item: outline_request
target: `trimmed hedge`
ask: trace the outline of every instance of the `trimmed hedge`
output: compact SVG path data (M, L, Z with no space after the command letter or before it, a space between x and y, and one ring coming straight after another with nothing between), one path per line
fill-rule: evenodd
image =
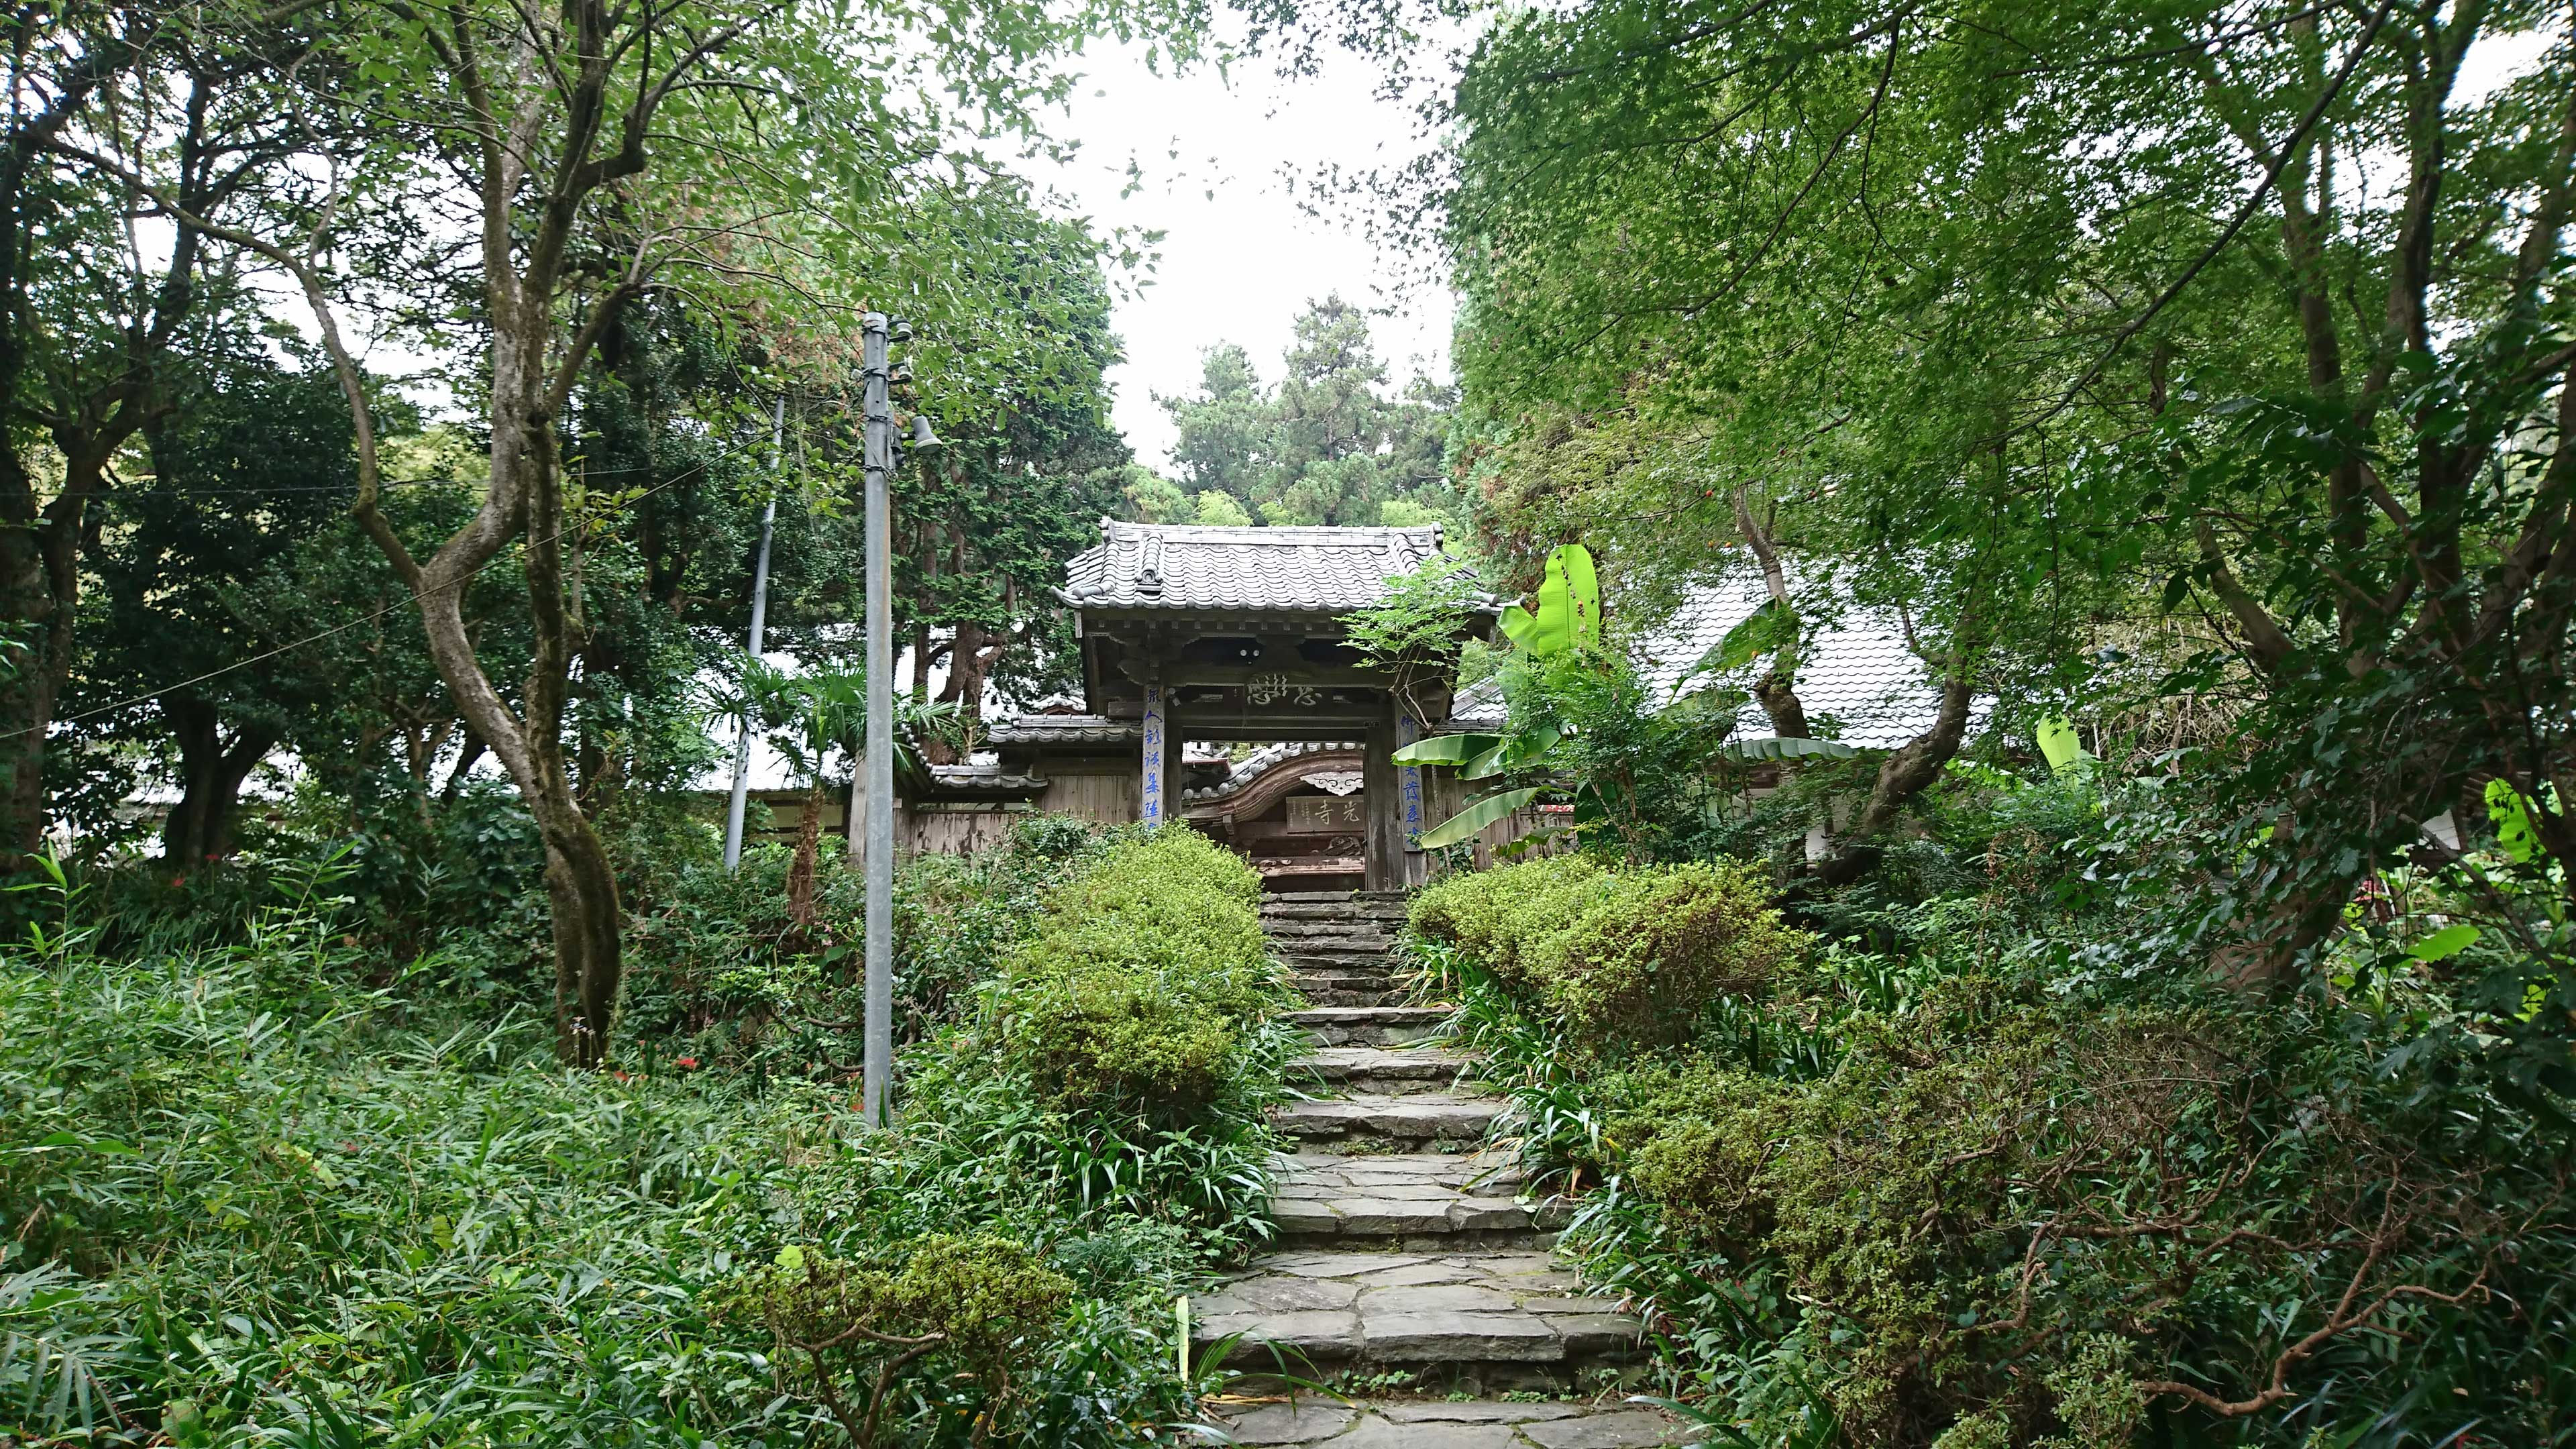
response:
M1252 1027L1280 998L1258 914L1259 878L1241 859L1190 829L1168 828L1111 845L1088 870L1049 895L1038 929L1014 951L1008 972L1005 1041L1061 1106L1122 1104L1186 1112L1212 1100L1224 1089Z
M1458 946L1508 982L1534 995L1582 1042L1661 1043L1687 1037L1701 1009L1719 994L1756 992L1802 954L1809 938L1783 925L1754 869L1730 863L1615 868L1572 853L1445 879L1418 895L1410 913L1410 928L1424 937Z

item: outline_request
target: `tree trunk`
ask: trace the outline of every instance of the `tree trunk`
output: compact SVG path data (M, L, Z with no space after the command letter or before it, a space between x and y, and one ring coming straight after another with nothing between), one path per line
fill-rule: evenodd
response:
M61 619L50 588L30 489L13 485L6 490L10 505L10 516L0 522L0 616L16 627L14 636L0 641L0 813L0 851L21 860L40 850L47 816L43 774L46 740L58 695L58 676L52 664ZM21 470L13 457L5 466L14 474Z
M213 705L193 698L172 695L159 702L181 753L181 797L165 821L163 833L164 860L173 870L187 870L229 855L239 792L248 775L278 742L274 732L253 727L241 728L228 748L222 740L220 715Z
M325 328L360 428L362 491L357 515L416 595L433 660L468 726L509 772L541 833L556 959L557 1047L563 1061L588 1068L603 1065L622 971L622 911L613 863L572 787L562 733L569 672L579 626L568 601L562 547L565 524L545 361L551 316L522 290L497 284L492 354L490 479L483 506L425 563L415 562L373 503L374 462L371 427L354 372L330 327ZM522 540L535 645L525 682L522 711L514 712L486 677L462 615L464 586L517 536Z
M1775 736L1783 738L1810 738L1809 727L1794 686L1800 654L1794 632L1789 641L1776 649L1771 667L1753 683L1753 692L1772 723ZM1766 529L1755 521L1745 489L1739 485L1731 499L1738 527L1758 561L1770 601L1795 628L1796 615L1776 548Z
M826 792L819 772L809 784L787 881L788 908L790 917L799 928L811 927L814 916L815 881L819 855L820 821Z
M1966 661L1971 647L1963 641L1953 646L1953 664L1941 687L1941 700L1933 725L1891 753L1879 767L1870 796L1839 850L1817 866L1817 875L1829 884L1842 885L1868 873L1877 863L1881 852L1871 842L1893 824L1905 803L1937 779L1962 746L1974 696L1974 667Z
M41 852L48 816L44 774L47 737L74 658L74 620L79 594L78 548L81 516L102 479L105 460L133 429L130 424L100 430L110 436L65 457L62 490L41 510L37 508L31 479L13 449L0 448L8 456L0 483L0 577L0 618L20 626L20 638L0 641L0 653L9 667L0 683L0 795L0 852L17 862Z
M535 644L524 689L526 778L520 784L544 835L558 970L559 1046L579 1066L602 1066L622 971L622 913L615 874L604 845L579 802L568 765L563 729L570 670L581 626L567 591L563 543L566 530L556 433L544 386L550 318L543 308L531 305L515 321L526 329L508 346L495 328L495 376L509 388L495 390L495 465L507 446L525 511L524 558ZM577 1017L562 1011L565 1002L578 1002Z

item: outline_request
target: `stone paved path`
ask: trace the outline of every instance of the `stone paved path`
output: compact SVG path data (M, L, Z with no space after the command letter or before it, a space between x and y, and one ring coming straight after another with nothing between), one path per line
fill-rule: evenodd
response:
M1386 957L1404 913L1401 897L1338 892L1275 896L1264 903L1264 926L1314 1008L1294 1014L1316 1045L1305 1061L1315 1099L1285 1105L1276 1120L1300 1145L1272 1200L1281 1244L1193 1307L1195 1336L1203 1343L1240 1333L1233 1364L1258 1371L1277 1354L1300 1379L1408 1374L1425 1398L1352 1398L1311 1395L1239 1408L1227 1429L1247 1445L1326 1445L1344 1449L1618 1449L1686 1442L1669 1419L1622 1403L1515 1402L1506 1391L1574 1391L1640 1358L1637 1324L1608 1300L1587 1296L1549 1254L1560 1216L1520 1196L1521 1178L1506 1157L1478 1149L1502 1102L1461 1079L1468 1061L1427 1041L1448 1016L1444 1009L1406 1007Z

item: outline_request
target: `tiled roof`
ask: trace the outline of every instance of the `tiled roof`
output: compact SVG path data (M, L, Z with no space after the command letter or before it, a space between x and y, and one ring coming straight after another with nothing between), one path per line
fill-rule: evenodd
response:
M1457 691L1451 702L1449 726L1456 729L1490 731L1500 729L1506 721L1506 704L1501 692L1498 673L1490 675Z
M1358 742L1283 742L1262 747L1235 764L1229 778L1219 785L1186 791L1185 799L1191 801L1212 801L1230 796L1249 786L1267 773L1300 757L1322 753L1356 751L1364 747Z
M1141 724L1134 721L1114 721L1098 715L1063 715L1023 714L992 722L984 732L987 744L1103 744L1141 742Z
M1892 615L1855 607L1827 627L1811 626L1803 641L1795 688L1813 729L1861 748L1893 748L1929 728L1939 701L1925 664L1907 648L1901 623ZM1702 657L1768 597L1760 576L1749 572L1692 590L1681 609L1638 648L1640 672L1655 697L1667 700ZM1504 722L1504 706L1497 680L1490 678L1459 692L1452 708L1452 724L1463 729L1495 729ZM1735 739L1769 738L1774 730L1760 705L1748 703L1738 716ZM1971 729L1984 719L1990 702L1976 703ZM1703 674L1690 682L1694 687L1715 681Z
M929 773L935 787L946 790L1022 792L1034 793L1043 790L1048 783L1043 777L1006 773L997 761L977 761L972 763L929 766Z
M1057 592L1070 606L1099 608L1338 613L1373 606L1384 599L1386 578L1411 571L1439 551L1441 528L1231 527L1123 523L1103 518L1101 543L1068 562L1066 585Z

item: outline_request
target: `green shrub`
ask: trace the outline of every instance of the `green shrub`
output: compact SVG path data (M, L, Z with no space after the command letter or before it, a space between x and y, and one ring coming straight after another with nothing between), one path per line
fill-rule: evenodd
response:
M1169 829L1122 841L1049 897L1039 928L1013 953L1004 1031L1012 1053L1049 1097L1063 1105L1120 1103L1145 1106L1162 1115L1189 1114L1214 1100L1234 1074L1252 1028L1279 997L1258 915L1259 879L1239 858L1191 830Z
M1691 1034L1703 1009L1721 995L1759 991L1801 955L1807 939L1782 924L1753 869L1732 863L1610 867L1581 855L1565 855L1446 879L1418 896L1409 919L1416 933L1460 947L1514 984L1537 995L1582 1045L1669 1043Z
M864 878L849 856L826 850L815 871L810 919L799 923L787 904L791 849L771 844L746 850L736 871L711 855L670 870L657 898L642 903L631 936L617 1032L631 1057L658 1064L685 1057L707 1066L793 1076L832 1077L860 1057L863 1014ZM1100 833L1064 816L1022 817L1006 843L969 855L922 854L902 862L895 879L894 1019L900 1041L922 1041L965 1014L976 983L992 976L1037 916L1045 893L1101 848Z
M792 1245L715 1297L721 1310L769 1330L789 1387L825 1405L859 1449L878 1443L889 1395L901 1369L922 1362L977 1382L985 1434L1002 1423L1014 1403L1013 1380L1042 1356L1074 1293L1074 1284L1025 1246L1004 1237L938 1234L895 1244L882 1263L854 1263Z

